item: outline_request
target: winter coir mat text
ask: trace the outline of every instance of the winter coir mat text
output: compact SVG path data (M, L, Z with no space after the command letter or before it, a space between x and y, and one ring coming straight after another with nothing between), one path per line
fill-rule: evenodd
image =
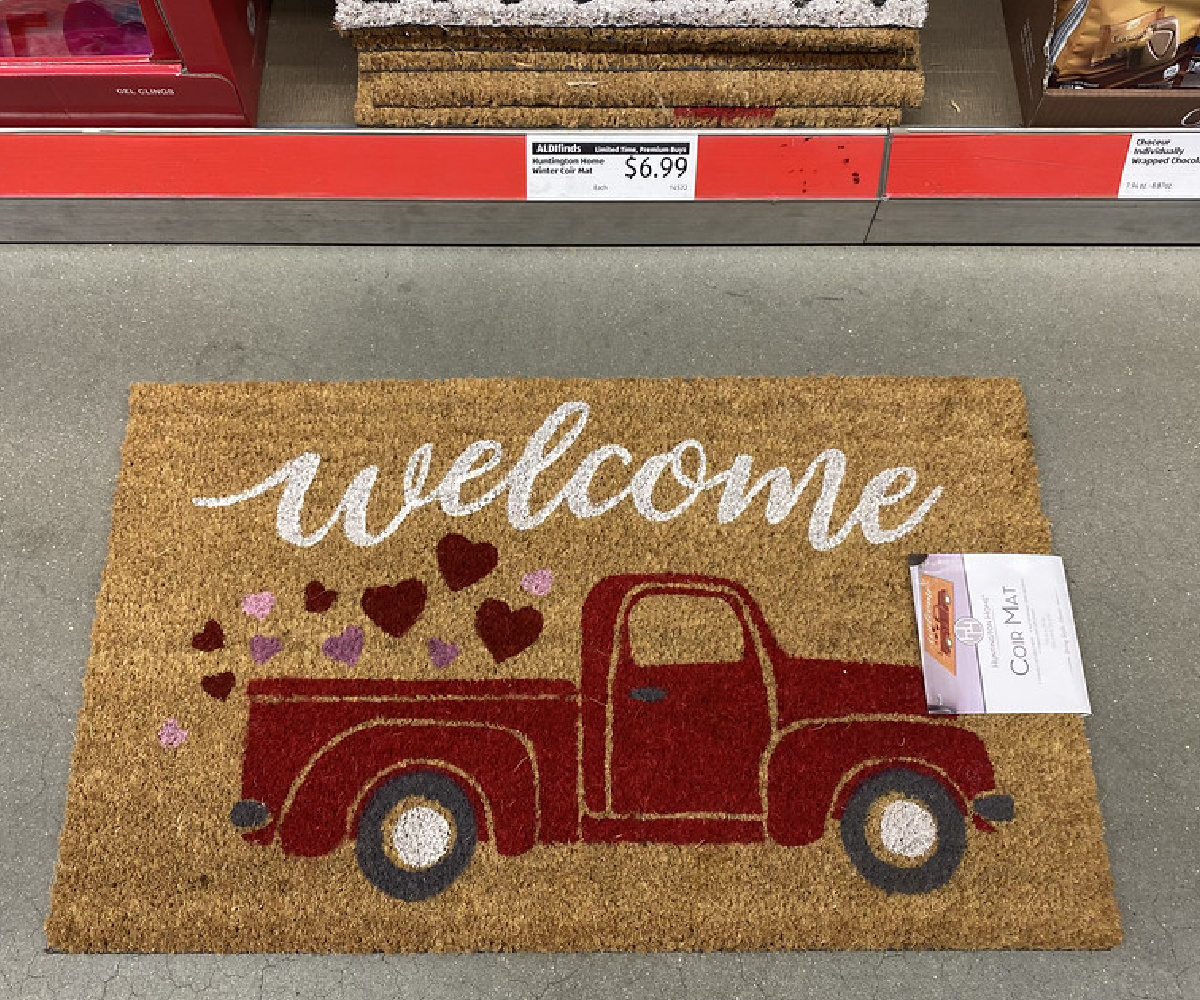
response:
M1121 938L1087 745L1077 717L930 718L925 712L905 557L923 551L1048 551L1021 389L1007 380L798 379L794 380L456 381L437 383L144 385L135 387L74 757L47 939L52 947L78 951L272 951L1108 947Z

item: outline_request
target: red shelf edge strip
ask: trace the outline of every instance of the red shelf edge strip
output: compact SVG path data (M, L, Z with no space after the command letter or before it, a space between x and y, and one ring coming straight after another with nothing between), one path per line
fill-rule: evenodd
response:
M0 197L61 198L172 198L380 200L525 200L525 135L206 133L63 133L30 131L0 135ZM696 200L877 200L886 153L886 198L1116 198L1131 136L1127 133L900 133L891 134L763 135L700 135Z
M880 174L887 143L887 135L774 135L767 133L762 135L702 135L699 143L696 190L696 200L848 199L877 200Z
M525 136L260 134L98 134L29 132L0 136L0 197L124 198L177 197L181 198L383 200L524 200L526 196ZM833 134L826 136L763 135L701 136L698 160L697 200L832 199L876 200L887 136Z
M395 200L523 200L525 196L525 141L523 136L266 134L249 132L242 134L69 134L23 133L0 136L0 196L103 198L152 197L275 199Z
M1012 133L899 133L892 137L885 195L889 198L979 198L990 199L1116 198L1131 137L1129 133Z

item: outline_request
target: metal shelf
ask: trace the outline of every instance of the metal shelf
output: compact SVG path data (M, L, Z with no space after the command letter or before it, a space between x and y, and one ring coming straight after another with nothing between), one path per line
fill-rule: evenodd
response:
M808 131L715 130L700 133L695 202L550 202L525 200L526 136L523 132L421 132L335 130L0 130L0 242L98 242L525 245L975 243L1199 243L1190 201L1118 198L1131 133L1127 131L1064 131L1011 129Z

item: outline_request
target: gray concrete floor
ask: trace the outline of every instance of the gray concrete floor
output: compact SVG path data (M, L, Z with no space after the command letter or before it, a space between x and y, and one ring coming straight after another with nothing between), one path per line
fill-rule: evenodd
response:
M1196 780L1200 733L1198 559L1200 251L1177 250L892 249L698 250L487 250L0 247L0 635L0 997L315 997L498 997L834 998L1185 1000L1200 998L1200 804ZM1095 713L1089 728L1127 939L1110 953L815 953L762 955L355 957L66 956L46 954L43 931L94 599L104 554L129 382L137 380L429 378L456 375L715 375L732 374L1013 374L1024 382L1056 549L1067 561Z

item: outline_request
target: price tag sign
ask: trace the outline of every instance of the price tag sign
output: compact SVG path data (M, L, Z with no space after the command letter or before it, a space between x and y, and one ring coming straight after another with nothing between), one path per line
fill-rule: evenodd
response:
M1200 199L1200 131L1172 133L1136 133L1132 136L1123 171L1119 194L1119 198L1158 199Z
M694 200L698 139L696 133L587 133L583 132L543 133L527 134L527 199L532 200L586 200L639 201Z

